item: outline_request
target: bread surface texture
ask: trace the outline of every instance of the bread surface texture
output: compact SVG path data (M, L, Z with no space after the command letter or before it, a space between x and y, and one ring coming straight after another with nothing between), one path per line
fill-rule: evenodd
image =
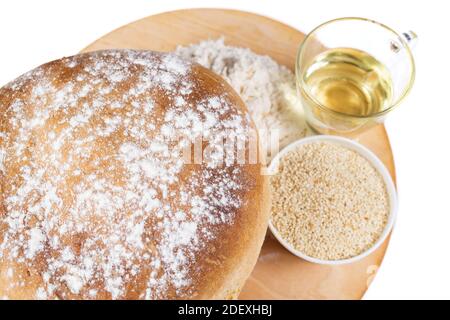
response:
M254 267L266 232L269 210L267 182L258 163L238 163L239 155L246 151L249 136L254 135L254 126L241 99L223 79L199 65L188 62L172 54L147 51L121 50L109 50L83 54L54 61L33 70L0 89L0 298L9 299L218 299L235 298ZM227 141L235 146L230 154Z

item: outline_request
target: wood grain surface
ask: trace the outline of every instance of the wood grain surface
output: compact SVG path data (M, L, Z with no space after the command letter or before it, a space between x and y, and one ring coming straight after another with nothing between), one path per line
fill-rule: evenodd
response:
M211 9L190 9L164 13L145 18L122 27L104 36L85 48L83 52L112 48L124 48L171 51L178 45L186 45L208 39L215 39L224 35L226 44L249 48L259 54L268 55L281 64L293 69L297 49L304 37L303 33L280 22L255 14L233 10ZM375 252L361 261L349 265L333 266L316 265L302 260L289 253L268 232L257 265L242 291L240 299L360 299L366 291L382 262L389 239ZM378 125L357 138L357 140L371 149L384 163L395 180L395 168L390 144L384 126Z

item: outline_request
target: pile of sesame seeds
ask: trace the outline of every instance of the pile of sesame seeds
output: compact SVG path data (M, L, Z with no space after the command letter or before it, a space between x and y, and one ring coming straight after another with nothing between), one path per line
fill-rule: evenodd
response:
M301 145L281 157L277 173L271 177L272 202L271 221L282 237L297 250L310 257L325 260L341 260L355 257L370 248L380 237L388 221L390 206L386 186L382 177L367 159L352 150L331 142L313 142Z

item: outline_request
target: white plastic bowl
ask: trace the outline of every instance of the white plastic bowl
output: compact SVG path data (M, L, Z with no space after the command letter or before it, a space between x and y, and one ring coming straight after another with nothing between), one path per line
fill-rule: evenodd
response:
M352 263L360 260L366 257L376 250L385 240L392 229L396 219L398 203L396 189L392 179L388 171L384 165L376 155L364 146L352 140L341 137L325 135L317 135L298 140L290 144L277 154L272 161L269 167L269 172L276 172L280 159L288 153L301 145L318 142L329 142L341 145L357 152L368 160L381 175L385 183L390 203L390 211L388 220L384 230L379 239L367 250L358 255L351 258L339 260L324 260L308 256L294 248L291 244L284 240L278 231L273 225L271 220L269 220L269 228L275 237L285 248L298 257L313 263L328 265L339 265Z

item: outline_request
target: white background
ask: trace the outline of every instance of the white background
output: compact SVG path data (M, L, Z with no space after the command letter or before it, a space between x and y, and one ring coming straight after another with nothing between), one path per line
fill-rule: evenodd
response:
M182 1L144 0L53 1L43 0L38 1L6 0L0 2L0 86L29 70L47 61L74 54L99 37L122 25L155 13L182 8L197 7L214 7L233 8L256 12L282 21L306 32L326 20L344 16L360 16L375 19L388 25L399 31L412 29L421 37L415 51L417 70L417 80L411 94L399 109L388 118L386 125L390 136L396 162L400 204L399 218L384 262L366 295L365 299L387 299L450 298L450 144L448 140L450 129L450 49L448 33L450 29L450 10L444 7L448 1L430 0L425 1L363 0L312 0L294 1L274 0L204 1L200 0Z

